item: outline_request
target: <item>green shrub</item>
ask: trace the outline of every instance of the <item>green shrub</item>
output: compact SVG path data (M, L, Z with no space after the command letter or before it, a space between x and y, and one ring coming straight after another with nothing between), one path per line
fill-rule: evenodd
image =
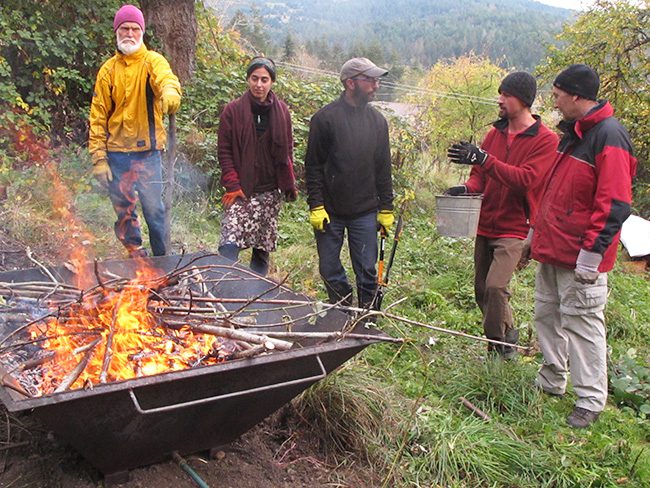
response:
M617 405L630 407L637 411L643 416L650 417L650 369L647 365L647 360L644 365L637 356L637 351L630 348L620 360L610 367L610 389L613 399Z

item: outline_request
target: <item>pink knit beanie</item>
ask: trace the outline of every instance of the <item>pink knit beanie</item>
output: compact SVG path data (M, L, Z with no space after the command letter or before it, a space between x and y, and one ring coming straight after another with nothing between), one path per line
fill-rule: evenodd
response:
M145 23L143 14L140 9L132 5L128 4L124 5L116 12L114 20L114 31L116 31L121 24L125 22L134 22L138 24L144 33L145 27Z

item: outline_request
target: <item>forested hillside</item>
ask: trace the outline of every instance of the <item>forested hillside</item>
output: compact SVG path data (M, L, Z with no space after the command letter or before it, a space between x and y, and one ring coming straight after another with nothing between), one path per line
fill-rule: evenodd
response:
M365 53L371 52L374 59L393 64L431 66L439 59L458 56L468 52L484 55L505 67L532 68L542 59L545 48L572 15L571 11L547 6L533 1L499 0L484 1L478 0L287 0L281 2L262 2L258 0L243 0L233 5L228 13L233 22L241 26L247 23L250 34L259 34L259 28L250 28L261 21L268 35L268 40L262 35L253 35L252 44L264 44L268 41L277 47L285 45L288 36L305 45L310 53L323 60L337 64L340 55L356 49ZM205 3L217 9L223 9L223 3L214 0ZM255 45L262 50L274 50L271 45Z

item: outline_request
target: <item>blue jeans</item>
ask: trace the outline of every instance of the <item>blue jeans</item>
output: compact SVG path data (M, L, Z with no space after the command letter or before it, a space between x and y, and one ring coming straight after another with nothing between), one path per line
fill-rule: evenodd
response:
M142 241L140 224L136 210L137 202L139 198L143 214L149 230L149 235L152 252L155 256L166 255L164 236L164 220L165 212L162 200L162 188L161 151L149 151L124 153L108 152L108 161L112 174L113 179L109 184L109 195L117 216L114 228L116 236L129 251L142 247Z
M377 286L376 263L378 254L376 213L373 212L354 219L343 219L332 217L324 232L315 231L316 242L319 258L319 271L327 290L330 302L335 303L342 300L346 304L351 304L352 288L348 281L346 274L340 259L340 253L343 243L345 231L347 230L348 243L352 266L355 273L359 306L363 308L372 308L376 297Z
M268 273L269 265L269 252L265 251L261 249L253 248L250 264L250 269L264 276ZM238 261L240 249L236 244L230 243L219 246L218 250L219 254L233 261Z

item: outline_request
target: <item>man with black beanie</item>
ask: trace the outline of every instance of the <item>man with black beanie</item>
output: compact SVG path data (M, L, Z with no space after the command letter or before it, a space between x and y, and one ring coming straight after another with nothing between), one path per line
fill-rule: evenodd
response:
M503 79L498 91L499 118L485 138L480 148L466 142L455 144L448 150L448 157L453 163L473 165L469 179L462 185L450 188L445 192L450 195L462 195L466 193L483 193L483 198L474 253L475 272L474 279L475 298L482 313L484 332L488 339L515 344L518 340L518 331L515 327L509 302L510 294L508 286L522 255L522 251L537 205L544 178L553 160L559 137L542 123L540 117L531 113L531 107L536 95L536 79L527 72L513 72ZM512 358L516 352L515 347L499 344L487 348L506 359Z
M613 117L613 109L607 101L598 101L599 78L593 69L583 64L575 64L562 71L553 82L554 105L564 116L559 126L563 134L544 189L532 236L532 258L540 262L536 275L535 308L535 324L544 361L536 381L543 391L553 395L565 394L568 371L578 400L567 421L573 428L584 428L592 424L604 408L607 397L607 371L604 311L607 299L607 272L614 268L621 227L631 211L631 181L636 172L637 162L627 130Z

